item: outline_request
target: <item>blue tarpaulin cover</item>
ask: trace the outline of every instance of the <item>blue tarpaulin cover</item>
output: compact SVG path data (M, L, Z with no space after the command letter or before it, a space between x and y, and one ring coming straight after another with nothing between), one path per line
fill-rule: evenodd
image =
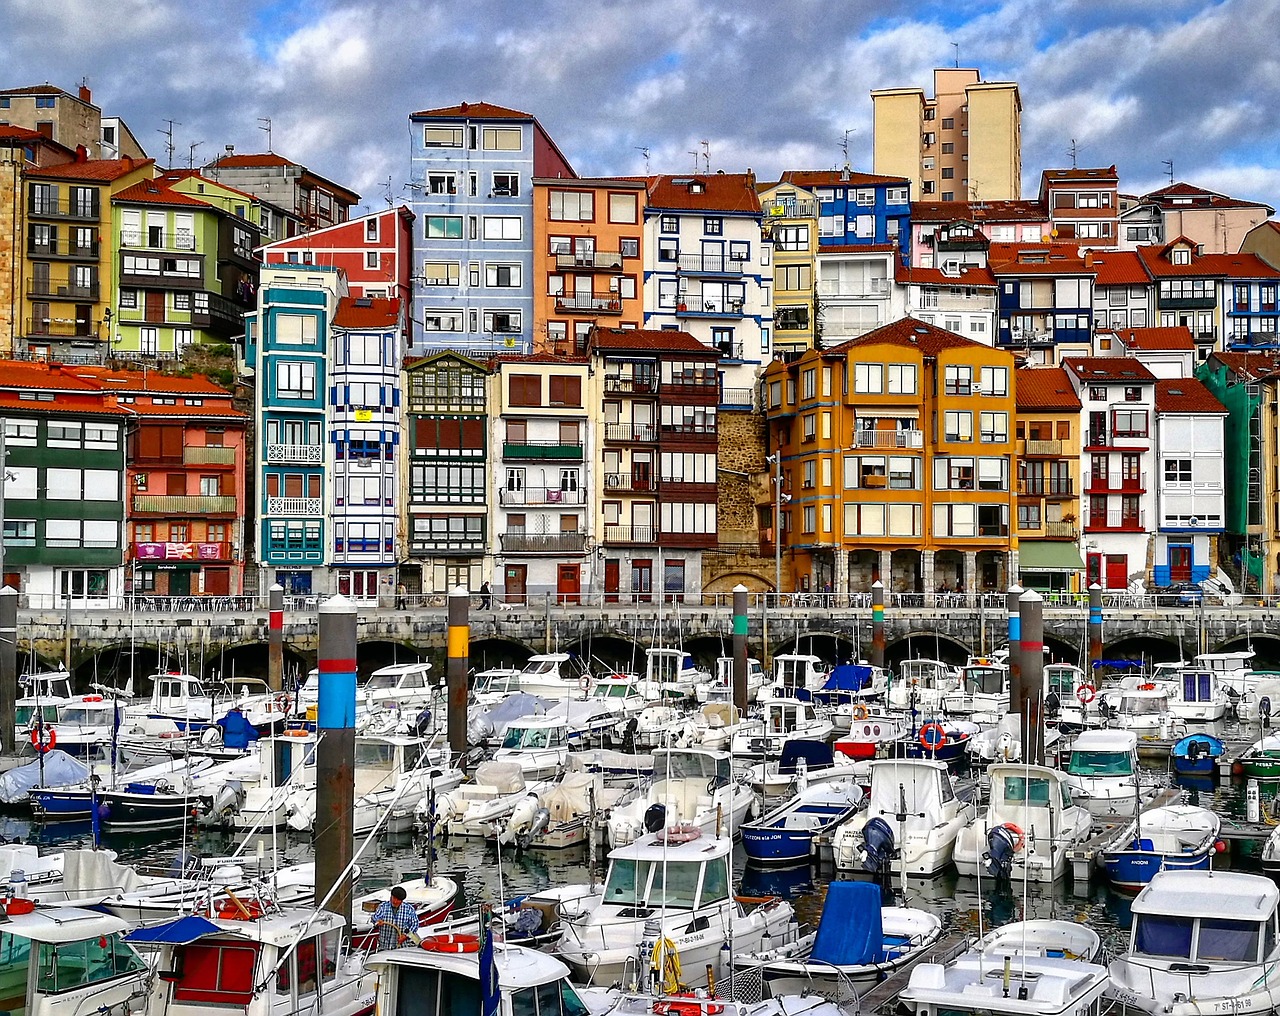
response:
M811 960L838 965L860 965L879 961L884 949L880 887L872 882L850 881L835 881L830 883L811 956Z
M136 929L125 936L125 940L134 943L182 945L189 944L207 936L227 934L222 928L205 918L197 915L189 915L161 924Z
M784 742L779 763L779 773L792 773L796 771L797 762L804 758L810 770L823 767L830 767L835 763L832 745L822 741L799 739L792 739Z
M869 665L853 664L842 664L834 667L823 687L822 691L858 691L868 686L872 679L872 669Z

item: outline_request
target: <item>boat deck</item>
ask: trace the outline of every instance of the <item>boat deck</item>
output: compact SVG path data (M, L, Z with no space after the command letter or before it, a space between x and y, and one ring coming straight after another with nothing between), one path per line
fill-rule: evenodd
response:
M924 950L896 970L891 976L877 984L858 999L858 1013L863 1014L880 1013L886 1016L897 1011L897 998L907 986L914 966L920 962L946 963L960 955L971 945L972 940L966 933L954 932L945 936L932 947Z

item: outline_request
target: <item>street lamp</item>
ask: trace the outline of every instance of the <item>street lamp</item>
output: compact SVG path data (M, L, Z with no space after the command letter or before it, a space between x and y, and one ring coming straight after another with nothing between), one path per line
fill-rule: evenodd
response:
M775 548L775 592L778 596L780 605L781 584L781 545L782 523L781 509L784 502L790 502L791 497L782 491L782 465L781 454L780 450L771 455L767 456L766 461L775 465L775 471L772 480L775 486L774 540Z

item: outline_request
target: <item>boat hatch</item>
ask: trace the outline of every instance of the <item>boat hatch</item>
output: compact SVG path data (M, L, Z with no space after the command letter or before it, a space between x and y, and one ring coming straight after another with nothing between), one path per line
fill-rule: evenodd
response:
M602 903L631 907L642 906L692 909L724 901L729 895L727 855L702 861L675 861L639 860L618 856L612 859Z
M1249 921L1225 918L1197 918L1175 915L1142 914L1137 916L1133 951L1150 956L1205 962L1259 962L1259 947L1266 931L1265 956L1275 949L1275 922Z
M174 970L160 972L160 978L173 982L172 996L173 1002L206 1005L246 1006L252 1001L255 985L254 978L259 948L257 943L202 941L174 948Z
M137 973L145 968L145 963L124 940L118 932L86 939L67 942L37 942L37 975L35 990L42 994L55 994ZM12 1011L23 1006L10 1004L15 990L20 998L26 983L29 952L33 941L2 933L0 937L0 981L8 990L2 991L4 1007Z

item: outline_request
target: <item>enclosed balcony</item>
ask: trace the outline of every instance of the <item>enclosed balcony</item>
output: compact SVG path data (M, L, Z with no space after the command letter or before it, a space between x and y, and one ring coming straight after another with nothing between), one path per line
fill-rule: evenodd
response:
M570 253L556 253L556 266L558 270L585 271L620 271L623 265L622 255L618 252L584 252Z
M157 514L178 516L235 514L237 510L236 497L229 495L172 495L134 494L132 504L134 514Z
M157 229L138 230L121 229L121 248L140 248L154 250L167 250L190 251L196 250L195 232L189 230L165 231Z
M923 449L923 432L918 430L856 430L854 434L854 444L860 448L885 449Z

